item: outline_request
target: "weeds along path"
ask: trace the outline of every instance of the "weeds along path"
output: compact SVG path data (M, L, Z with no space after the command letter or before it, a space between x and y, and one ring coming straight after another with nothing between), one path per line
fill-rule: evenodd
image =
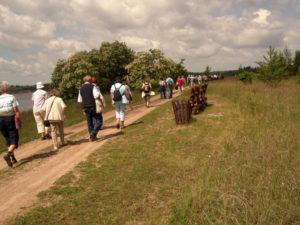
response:
M106 128L100 131L100 137L99 141L93 142L88 141L85 121L65 129L66 134L66 138L69 144L57 151L52 151L52 141L43 142L38 140L30 142L21 146L19 151L17 151L17 155L19 162L14 169L7 169L7 166L3 164L2 159L0 166L0 215L0 224L10 217L17 214L21 210L30 205L37 199L36 195L40 192L48 188L60 177L75 167L80 162L86 159L86 157L105 143L109 138L123 134L117 129L113 125L106 122L114 117L114 110L104 114ZM143 105L136 106L127 113L125 125L128 126L166 102L170 100L160 100L157 95L152 101L152 107L147 108Z

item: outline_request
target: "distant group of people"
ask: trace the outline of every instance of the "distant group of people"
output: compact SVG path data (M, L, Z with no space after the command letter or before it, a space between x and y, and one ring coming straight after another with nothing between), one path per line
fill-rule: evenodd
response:
M64 134L64 126L66 105L57 89L53 89L49 93L44 90L44 86L42 82L36 82L36 91L32 94L33 108L33 114L36 124L37 131L41 140L52 139L53 145L53 149L56 150L61 146L66 145ZM17 161L14 152L18 147L19 139L19 130L21 127L21 121L20 117L19 104L17 100L13 95L9 94L9 82L3 81L0 85L0 130L6 141L8 148L8 152L4 155L4 159L11 168ZM97 83L96 77L87 75L83 79L83 84L80 89L78 95L77 102L82 104L82 110L85 115L87 123L87 128L89 135L89 140L93 141L97 140L97 136L103 125L103 117L102 113L106 104L103 96ZM116 124L116 128L120 129L124 128L125 118L125 110L127 105L131 104L133 97L129 86L125 83L123 83L121 78L117 77L110 89L110 95L112 103L115 109ZM161 99L172 98L173 95L174 81L170 76L165 80L159 80L159 90ZM150 102L151 96L155 94L152 87L149 76L142 81L141 92L145 102L146 107L150 107ZM184 76L179 76L176 83L179 92L183 91L184 86L186 83Z
M173 91L175 84L174 80L170 77L169 77L165 80L161 79L159 82L159 91L161 99L172 98L173 96ZM184 76L179 76L177 79L176 84L179 92L181 93L183 90L186 83Z
M198 74L200 75L188 75L187 80L188 83L191 88L196 81L198 84L202 83L200 84L207 83L209 81L213 80L224 79L224 76L221 74L213 74L207 75L203 74L205 75Z

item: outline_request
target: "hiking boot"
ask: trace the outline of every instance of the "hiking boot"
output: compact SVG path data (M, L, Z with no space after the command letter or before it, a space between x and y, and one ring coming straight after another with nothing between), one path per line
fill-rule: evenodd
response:
M17 159L16 159L14 154L10 154L10 159L12 163L12 164L16 164L18 162Z
M120 124L118 124L120 123L116 124L116 128L119 129L120 129Z
M11 163L10 153L8 153L3 156L3 157L9 167L12 167L13 165L12 161Z

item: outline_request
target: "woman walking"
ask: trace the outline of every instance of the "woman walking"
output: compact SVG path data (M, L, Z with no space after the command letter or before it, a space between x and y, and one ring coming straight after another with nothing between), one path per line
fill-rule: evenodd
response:
M9 167L12 167L17 161L14 154L14 150L18 148L19 137L20 121L20 113L18 107L18 103L16 99L13 95L8 94L9 90L9 84L6 80L0 83L0 130L6 141L8 147L8 151L3 157Z
M42 108L48 96L46 91L43 90L44 86L41 81L36 83L36 88L37 90L32 94L33 108L33 113L39 135L41 136L41 140L44 140L48 138L51 138L49 134L49 127L44 125L44 117L43 113Z
M59 133L61 144L62 145L66 144L65 143L64 138L64 127L63 125L65 117L64 113L66 106L63 100L59 97L59 91L55 89L50 92L51 97L46 100L44 105L43 106L43 111L45 112L45 116L44 121L49 121L51 129L51 135L53 143L54 149L55 150L57 150L59 146L58 144L57 137L57 133Z
M144 81L142 85L142 97L145 99L146 107L150 107L150 100L152 86L151 88L150 78L148 76Z

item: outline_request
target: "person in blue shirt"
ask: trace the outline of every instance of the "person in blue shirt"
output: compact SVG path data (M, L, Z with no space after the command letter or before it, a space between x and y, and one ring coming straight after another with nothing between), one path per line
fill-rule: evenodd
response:
M174 81L171 77L168 77L166 80L166 84L168 96L168 98L172 98L173 93L173 89Z

